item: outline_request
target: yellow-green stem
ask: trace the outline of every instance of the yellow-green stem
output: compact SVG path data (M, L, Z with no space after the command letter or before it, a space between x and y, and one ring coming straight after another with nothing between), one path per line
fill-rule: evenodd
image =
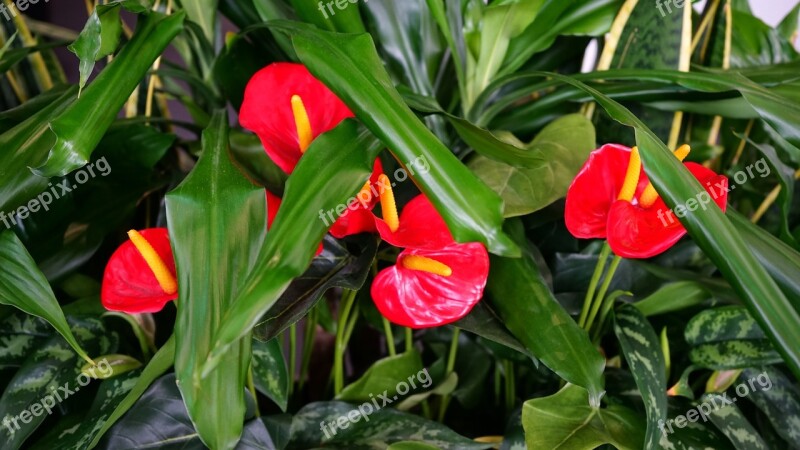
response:
M602 275L609 255L611 251L607 242L605 242L602 248L593 274L585 297L584 302L579 320L579 326L583 328L586 322L591 305L593 301L595 291L600 278Z

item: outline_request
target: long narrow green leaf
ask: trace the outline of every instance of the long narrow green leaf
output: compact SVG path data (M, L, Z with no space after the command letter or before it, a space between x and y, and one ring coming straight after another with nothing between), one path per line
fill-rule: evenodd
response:
M277 21L272 23L273 28L287 33L291 36L298 56L314 75L318 77L346 103L360 120L389 148L401 163L406 164L421 157L428 161L431 169L425 173L419 172L413 178L441 214L458 242L484 242L492 253L508 256L519 256L519 250L502 230L502 203L497 195L482 183L428 130L403 101L384 68L370 36L366 34L342 34L326 32L292 22Z
M3 231L0 235L0 265L3 269L0 273L0 304L11 305L29 314L45 319L58 331L79 356L88 362L93 364L92 360L84 351L75 338L49 284L20 240L12 231Z
M726 279L741 297L791 369L795 376L800 377L800 348L796 345L800 340L800 316L747 246L735 228L718 207L712 204L709 208L695 211L680 218L690 235L712 260ZM635 129L637 140L645 169L654 186L671 209L695 197L704 190L700 184L671 153L669 149L637 118L621 105L585 84L562 75L541 72L540 76L548 76L572 85L588 93L616 120Z
M36 169L36 173L43 177L62 176L89 162L91 154L124 104L155 61L171 41L182 29L185 14L182 12L168 17L155 12L141 18L133 38L124 47L114 59L83 92L80 98L73 103L55 120L51 123L51 128L57 139L44 165Z
M521 258L492 257L490 275L487 287L492 303L506 326L516 338L548 367L567 381L587 389L592 406L599 407L604 391L603 371L605 364L604 358L589 340L588 336L559 304L543 279L536 264L531 255L526 254ZM524 248L524 235L519 221L511 221L508 228L518 240L518 245Z
M223 111L215 113L209 126L202 135L203 153L198 163L183 183L166 197L167 216L179 280L178 316L175 324L176 346L175 368L179 386L191 418L203 442L214 450L234 448L241 435L245 416L245 383L251 355L251 339L246 337L228 349L215 370L201 379L199 372L204 357L212 348L212 332L219 327L226 312L230 310L247 276L255 265L266 233L265 189L253 185L233 164L230 153L227 114ZM250 334L249 328L241 331L246 336Z
M321 214L343 204L348 204L348 198L353 198L368 178L380 147L369 132L360 129L354 120L348 119L333 130L315 139L288 180L282 206L278 212L256 266L225 317L215 335L213 351L205 365L203 375L212 370L226 353L227 348L246 335L278 300L293 279L304 273L313 257L318 244L331 224L321 219Z

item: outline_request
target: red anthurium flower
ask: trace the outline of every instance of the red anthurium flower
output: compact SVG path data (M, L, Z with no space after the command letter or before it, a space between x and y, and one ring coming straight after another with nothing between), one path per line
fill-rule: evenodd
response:
M320 81L315 78L302 64L288 63L274 63L257 72L251 79L246 87L244 98L240 113L240 122L243 127L257 133L268 155L284 172L291 173L302 155L316 137L334 128L343 120L354 115L341 100Z
M374 165L373 173L360 192L356 195L355 200L335 222L330 229L330 234L340 239L346 236L362 233L372 233L377 231L374 216L371 211L379 201L379 195L381 188L379 180L383 170L380 160L376 159ZM328 220L324 213L322 216L323 220ZM330 218L335 211L330 211Z
M407 249L400 253L397 264L381 271L375 279L371 288L372 297L379 311L392 322L399 325L415 328L439 326L454 322L467 315L482 297L489 271L489 258L485 247L481 243L458 244L454 243L436 250L424 249Z
M381 175L379 182L381 189L381 202L383 219L375 218L375 225L382 239L390 244L398 247L435 249L440 248L455 242L444 220L425 195L418 195L408 203L398 217L392 191L388 179L385 175Z
M567 193L565 219L567 228L577 238L605 238L616 255L628 258L649 258L667 250L685 235L686 231L654 189L642 167L637 148L630 149L620 145L608 144L593 152L571 185ZM702 193L694 200L697 207L707 208L712 200L724 211L727 203L727 178L698 164L689 162L684 165L706 189L706 193ZM674 152L682 162L691 149L685 145Z
M379 181L381 188L380 199L383 219L375 218L376 226L383 239L393 245L407 248L399 254L396 264L380 272L375 279L371 288L372 298L380 312L393 323L414 328L439 326L454 322L467 315L482 297L489 273L489 257L485 247L479 243L459 244L455 242L444 221L427 198L421 194L410 201L398 217L393 192L386 176L381 174Z
M131 239L124 243L114 252L105 269L101 292L101 302L107 310L126 312L130 314L159 312L170 301L178 298L178 290L175 265L168 235L167 228L150 228L138 232L132 229L128 234Z

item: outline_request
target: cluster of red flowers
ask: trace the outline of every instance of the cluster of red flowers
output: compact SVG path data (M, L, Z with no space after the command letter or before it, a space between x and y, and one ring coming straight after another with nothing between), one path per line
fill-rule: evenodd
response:
M383 315L396 324L418 328L438 326L453 322L465 316L482 297L488 276L489 260L485 247L478 243L459 244L455 242L443 219L423 194L408 203L399 216L393 194L380 162L376 159L373 172L363 189L372 192L377 183L381 197L367 196L370 200L350 209L335 222L329 232L337 238L359 233L376 232L389 244L404 248L394 265L381 271L374 280L371 291L374 302ZM268 155L284 171L290 174L314 139L353 115L343 102L300 64L275 63L259 71L249 82L240 114L240 124L258 135ZM166 228L129 232L130 238L112 256L106 268L101 298L106 309L133 313L156 312L178 295L174 261ZM280 198L266 191L270 227L280 206ZM377 217L371 212L380 202L383 218Z

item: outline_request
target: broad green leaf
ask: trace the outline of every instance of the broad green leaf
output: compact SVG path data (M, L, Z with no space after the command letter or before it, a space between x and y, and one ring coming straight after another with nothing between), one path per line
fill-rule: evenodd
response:
M143 449L200 449L207 448L202 443L188 415L174 375L168 374L155 381L147 391L122 419L112 427L98 448L109 450L134 448ZM240 443L229 448L239 450L276 450L263 421L254 418L243 427L243 433Z
M592 450L604 444L610 444L621 450L638 450L644 448L644 424L639 415L622 406L614 405L603 409L589 405L588 393L580 387L569 384L553 395L529 400L524 403L522 413L522 423L525 430L526 443L529 449L588 450Z
M591 404L598 408L604 391L603 373L605 359L594 346L586 333L561 306L545 283L532 256L528 252L521 258L492 257L487 288L493 306L505 325L520 342L545 365L567 381L585 388L589 393ZM520 222L510 222L509 229L520 247L525 248L524 236Z
M402 442L397 442L387 447L386 450L438 450L439 448L435 446L423 443L410 441L400 441Z
M89 162L91 154L131 94L137 87L154 62L183 27L184 14L182 12L170 16L154 13L141 17L133 37L81 95L79 99L72 103L49 126L57 138L45 163L36 169L36 173L43 177L62 176Z
M230 157L227 113L220 111L215 113L211 123L202 136L203 152L199 161L187 178L166 197L167 218L175 259L179 285L178 314L175 327L176 343L175 369L181 392L192 420L203 442L213 449L232 449L240 437L245 414L245 384L251 350L250 338L246 337L227 350L215 370L201 378L200 367L213 347L213 330L218 329L226 312L230 311L248 275L254 267L266 233L266 205L264 189L252 184L235 166ZM251 330L245 329L241 333L248 337Z
M765 335L746 308L739 306L727 306L703 311L692 318L684 329L684 335L687 342L691 345L695 345L733 340L758 340L765 339Z
M262 318L254 330L254 335L258 340L267 341L277 336L291 325L302 319L318 302L329 289L336 288L359 290L364 286L376 255L378 242L371 235L359 241L361 253L357 255L352 254L335 239L327 235L324 239L324 252L314 259L309 269L302 275L293 281L279 299Z
M257 390L272 400L285 412L288 404L290 380L286 362L278 339L273 339L268 342L253 340L252 345L252 367L254 383Z
M0 420L9 420L8 424L0 428L0 437L5 440L4 449L14 450L20 448L25 441L61 403L78 394L81 388L88 385L92 381L90 377L81 376L82 361L74 354L64 340L59 335L54 335L40 346L30 353L6 387L0 399ZM101 354L116 350L118 344L116 334L107 334L99 319L70 319L72 331L80 337L80 341L90 352Z
M345 120L338 127L314 140L289 179L281 207L270 230L269 235L258 257L258 261L214 335L213 351L205 363L203 373L209 373L227 353L229 347L248 334L251 330L279 299L293 279L303 274L308 267L320 242L330 225L319 219L320 211L330 210L354 197L372 172L374 160L379 149L371 135L360 129L353 120ZM200 354L198 361L206 358Z
M642 313L632 305L623 305L614 313L614 330L622 348L623 353L633 375L645 406L647 417L647 426L645 438L645 448L656 448L660 439L659 422L667 419L667 385L665 361L658 337L650 324Z
M366 401L370 401L372 396L380 393L389 397L396 401L403 395L397 387L402 383L412 391L419 389L430 387L431 377L425 372L424 380L417 380L423 372L423 366L420 354L416 351L411 351L378 360L357 380L345 387L335 399L354 403ZM429 382L428 386L421 385L425 379ZM418 381L420 386L415 386Z
M288 33L302 62L349 106L355 114L390 150L401 163L405 164L423 157L432 169L426 173L418 172L413 179L441 213L457 242L483 242L492 253L513 256L518 255L518 250L502 231L502 205L497 195L484 185L424 126L403 101L385 70L369 35L349 35L323 32L296 23L280 22L272 24L274 29Z
M533 167L520 168L483 157L476 158L470 162L469 167L480 179L501 196L504 202L504 216L509 217L527 215L543 208L566 195L569 185L595 147L595 131L592 123L580 114L562 116L545 127L527 147L528 154L535 155L540 162Z
M731 340L697 345L690 350L689 357L693 364L702 367L717 370L726 370L739 369L759 365L777 364L781 362L781 356L774 349L768 340Z
M411 414L401 412L384 405L385 400L376 399L377 409L372 401L356 405L340 402L317 402L306 405L294 416L291 427L292 437L287 449L307 449L322 448L337 450L359 450L384 449L395 442L413 441L435 446L442 450L481 450L490 448L490 445L477 443L454 432L443 425Z
M421 403L427 399L435 395L439 396L452 395L459 383L459 377L455 371L449 374L443 381L431 389L420 393L409 395L396 404L396 408L401 411L408 411Z
M52 335L52 327L45 321L37 317L19 311L4 318L0 324L0 368L19 367L30 352Z
M800 339L800 317L773 280L759 263L736 230L719 208L713 206L687 215L679 220L698 245L716 265L725 278L737 292L794 373L800 377L800 349L796 344ZM615 120L636 129L637 142L641 153L644 167L653 185L669 207L674 208L695 197L704 190L700 184L644 124L620 104L582 83L558 74L547 75L576 87L591 95ZM754 95L766 102L768 96L761 87L749 82L752 86L745 96ZM780 123L788 123L781 116ZM800 134L800 126L795 131Z
M776 368L772 367L746 368L742 373L740 380L747 383L748 391L747 398L754 403L767 417L780 437L784 439L789 445L796 445L800 440L800 428L798 424L800 420L800 392L795 381L789 378Z
M232 158L244 173L255 182L263 186L268 190L276 195L281 196L288 176L268 157L260 140L255 134L247 134L235 130L231 130L230 142Z
M727 405L723 408L713 408L708 416L710 420L732 442L737 450L766 450L769 448L754 427L735 405ZM712 402L716 404L725 404L722 396L718 394L708 394L700 400L704 403Z
M55 430L40 440L34 450L62 450L85 449L103 427L107 420L120 403L136 384L142 371L134 371L105 381L101 384L93 402L78 426L68 428L64 430Z
M226 98L236 110L240 110L243 102L245 89L248 83L254 74L271 63L275 62L280 55L265 54L259 47L250 41L248 32L242 32L237 34L232 38L226 40L225 48L219 54L214 62L212 73L214 80ZM249 31L256 32L264 32L263 27ZM235 66L238 70L230 70Z
M119 419L123 417L147 390L153 382L167 371L173 364L175 353L175 339L173 335L168 340L154 356L142 371L135 384L128 393L116 406L93 437L87 448L91 449L95 448L103 437L114 425Z
M81 358L90 363L94 362L81 347L72 332L50 286L21 242L12 231L2 231L0 235L0 266L4 267L0 275L0 304L10 305L20 309L24 312L41 318L49 322L63 337Z
M665 285L652 294L642 300L635 303L634 306L643 314L648 317L656 315L669 313L700 305L713 298L709 291L702 284L692 281L680 281Z

